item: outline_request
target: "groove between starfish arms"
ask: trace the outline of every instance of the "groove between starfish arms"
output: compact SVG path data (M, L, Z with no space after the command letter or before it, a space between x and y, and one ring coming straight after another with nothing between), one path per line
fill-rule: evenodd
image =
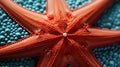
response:
M69 64L73 67L80 67L78 66L85 67L102 67L102 65L95 57L92 51L92 49L105 46L110 46L116 43L120 42L120 30L109 30L98 28L93 27L92 24L96 22L101 16L105 11L106 9L112 5L113 1L114 0L94 0L90 3L84 6L74 10L71 10L65 1L66 0L47 0L46 13L44 14L31 11L18 5L11 0L0 0L0 7L15 21L19 24L26 30L30 33L30 35L13 43L5 45L0 47L0 59L2 60L15 58L28 57L40 56L40 60L38 62L37 67L66 67L68 63Z

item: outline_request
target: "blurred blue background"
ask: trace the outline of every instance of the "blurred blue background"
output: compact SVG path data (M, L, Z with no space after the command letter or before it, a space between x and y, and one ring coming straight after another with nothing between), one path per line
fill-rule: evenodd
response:
M29 33L20 26L14 21L0 8L0 46L2 46L9 43L17 41L19 39L21 39L29 35ZM101 48L97 48L93 50L94 53L96 57L100 62L102 65L103 63L103 67L120 67L120 44L116 44L113 46L105 47ZM120 0L114 0L115 2L104 14L104 15L93 25L98 27L105 28L115 30L119 30L120 28ZM35 67L38 60L38 57L28 57L24 58L20 58L8 60L3 60L5 61L0 60L0 67ZM14 2L18 3L20 5L33 11L45 13L46 1L44 0L14 0ZM66 0L69 5L72 8L70 9L74 9L91 2L93 0Z

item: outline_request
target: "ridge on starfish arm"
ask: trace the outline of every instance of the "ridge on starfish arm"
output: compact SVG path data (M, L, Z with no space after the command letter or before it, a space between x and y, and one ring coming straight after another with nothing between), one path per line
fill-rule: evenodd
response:
M85 67L103 67L95 57L92 51L92 49L99 47L114 45L112 44L120 42L120 30L109 30L92 27L91 26L93 23L97 21L104 12L113 2L113 0L92 0L94 1L82 7L75 10L71 10L66 3L65 0L47 0L47 5L46 9L47 13L45 14L44 14L33 12L21 7L15 3L11 0L0 0L0 7L1 7L6 11L8 15L30 33L30 35L29 36L25 38L5 46L0 47L0 59L10 59L15 58L26 57L41 56L41 60L38 62L37 67L66 67L68 63L69 64L73 67L80 67L78 66Z

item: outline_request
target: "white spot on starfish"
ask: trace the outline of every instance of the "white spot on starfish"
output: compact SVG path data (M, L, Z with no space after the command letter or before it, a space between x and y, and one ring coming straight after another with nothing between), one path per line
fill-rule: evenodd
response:
M63 33L63 37L67 37L67 33Z

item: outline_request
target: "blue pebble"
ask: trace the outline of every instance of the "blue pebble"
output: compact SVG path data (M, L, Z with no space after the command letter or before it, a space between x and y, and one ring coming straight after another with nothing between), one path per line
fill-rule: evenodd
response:
M9 34L10 33L10 29L7 28L6 27L5 32Z
M4 40L5 38L6 37L1 35L0 38L0 40Z

